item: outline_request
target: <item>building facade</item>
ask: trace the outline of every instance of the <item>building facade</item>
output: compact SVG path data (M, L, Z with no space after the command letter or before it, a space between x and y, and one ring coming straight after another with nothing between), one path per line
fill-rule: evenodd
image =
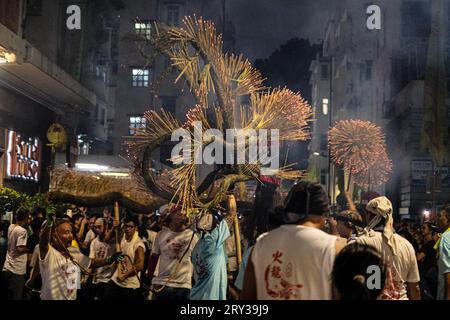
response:
M113 96L106 86L96 87L86 74L85 60L89 47L93 40L87 36L93 34L89 28L89 19L98 8L100 1L16 1L0 0L0 146L2 151L0 181L3 185L28 193L43 192L47 191L49 180L49 167L51 163L51 149L48 145L47 131L52 123L60 123L66 132L68 143L73 145L77 154L77 137L85 137L89 141L107 141L107 132L93 123L97 109L114 105ZM70 16L67 12L67 8L74 4L81 8L81 29L69 29L67 21ZM65 147L56 151L65 155L69 145ZM106 118L106 110L98 112ZM68 161L64 155L63 163ZM100 25L99 29L104 29L104 25ZM103 121L105 129L107 121Z
M213 21L219 33L225 32L224 41L224 49L232 51L234 44L234 31L230 22L223 23L223 11L216 8L222 8L220 0L213 0L209 1L199 0L153 1L138 0L124 2L124 7L120 12L119 55L117 81L117 90L112 138L114 155L125 155L124 143L124 137L136 135L136 128L141 128L146 126L144 115L145 111L162 109L175 115L180 121L184 123L187 111L195 105L194 97L182 79L175 83L178 72L173 70L170 61L153 50L147 41L153 33L153 22L157 21L176 26L181 26L183 17L192 15ZM155 165L161 169L170 164L167 160L171 155L172 144L166 144L157 150L154 157Z
M392 201L397 214L405 218L420 219L425 209L431 209L432 190L429 180L432 168L430 155L420 149L420 138L422 134L424 107L423 87L427 62L427 51L431 27L431 2L424 0L377 1L381 16L381 29L369 30L366 23L369 16L365 11L370 4L364 3L356 5L354 1L340 1L334 3L333 14L325 32L323 47L323 57L327 57L331 63L332 75L330 95L331 99L330 110L331 122L343 119L362 119L371 121L382 127L386 134L388 154L393 161L393 171L388 182L383 186L372 189L381 194L386 194ZM435 192L434 203L437 207L450 200L447 190L447 179L448 164L440 169L441 181L437 183L439 192ZM334 202L346 183L344 175L331 173L335 191L331 198ZM314 138L327 133L316 126ZM448 23L448 1L445 1L445 19ZM316 78L313 82L317 87L320 83ZM447 24L443 29L449 29Z

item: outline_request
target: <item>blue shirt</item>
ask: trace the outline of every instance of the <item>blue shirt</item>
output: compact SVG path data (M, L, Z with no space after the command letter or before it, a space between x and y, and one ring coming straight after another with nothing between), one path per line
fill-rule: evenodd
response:
M194 267L194 279L195 283L191 290L190 297L191 300L226 300L227 286L227 256L224 245L225 240L231 235L226 221L222 220L218 226L210 233L205 233L199 240L193 250L192 255L192 260Z
M235 287L241 291L243 290L244 278L246 268L250 254L253 248L253 246L249 246L251 247L247 248L243 255L242 262L239 269L239 272L234 283Z
M439 270L438 279L438 283L437 300L445 300L445 274L450 272L450 231L442 233L439 248L439 257L438 266Z

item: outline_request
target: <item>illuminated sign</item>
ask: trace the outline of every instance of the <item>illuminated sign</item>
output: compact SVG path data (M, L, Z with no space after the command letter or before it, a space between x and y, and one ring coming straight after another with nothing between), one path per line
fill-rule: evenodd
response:
M6 168L6 178L19 179L38 182L39 180L41 149L41 144L38 138L24 138L19 134L13 131L8 131L8 136L6 160L7 161Z

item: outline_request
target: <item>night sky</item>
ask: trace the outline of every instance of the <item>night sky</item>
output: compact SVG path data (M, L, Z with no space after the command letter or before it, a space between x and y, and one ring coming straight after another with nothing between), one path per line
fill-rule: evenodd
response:
M236 31L236 52L244 54L251 62L258 58L266 58L275 50L289 39L296 37L301 38L306 38L315 43L319 42L318 40L323 38L326 25L330 16L330 0L227 0L227 18L233 21Z

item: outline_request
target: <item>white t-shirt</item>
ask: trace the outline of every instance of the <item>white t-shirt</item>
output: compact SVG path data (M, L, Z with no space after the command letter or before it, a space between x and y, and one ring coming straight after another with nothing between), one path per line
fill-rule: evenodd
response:
M89 242L89 243L95 239L96 237L95 233L91 230L89 230L86 235L84 241L85 242Z
M148 233L147 240L147 245L150 251L150 256L152 253L153 245L156 239L156 237L158 233L152 230L147 230L147 235ZM158 274L159 266L159 259L158 262L154 272L154 276L155 278Z
M382 232L374 232L374 236L364 235L356 238L355 242L372 246L381 253L387 265L386 284L380 299L387 300L408 300L406 285L407 282L412 283L419 282L420 278L418 268L415 252L413 247L409 242L409 241L397 234L394 235L398 250L397 256L393 256L391 249L382 236Z
M124 235L121 242L121 250L123 254L131 258L125 257L121 263L122 274L126 273L130 270L132 270L135 257L135 253L138 248L142 247L145 253L145 245L142 240L138 235L136 231L133 237L128 243ZM118 285L125 288L129 288L136 289L140 287L140 283L138 277L135 275L130 276L122 282L118 282L117 278L119 274L119 266L114 273L112 280ZM141 273L139 271L139 278Z
M79 286L81 273L78 266L73 263L70 259L65 257L58 251L50 245L49 246L48 251L44 259L39 258L40 273L42 278L42 287L40 296L42 300L76 300L77 294L77 290ZM88 268L90 263L90 259L82 254L75 248L69 248L68 250L70 251L74 260L84 268Z
M157 232L151 230L147 230L147 237L146 239L149 249L152 250L153 244L155 241L157 234Z
M34 268L38 262L39 256L39 244L37 244L34 249L32 255L29 266L32 268Z
M257 291L257 299L264 300L332 300L332 290L331 275L335 257L337 237L328 234L316 228L297 225L283 225L278 228L260 236L255 244L251 259L254 266Z
M113 244L109 244L100 240L98 236L90 243L90 250L89 259L105 259L109 256L113 255L115 252L115 248ZM94 272L93 284L101 283L105 283L109 282L115 270L115 264L111 265L111 266L107 265L102 267L96 268Z
M192 251L198 240L197 234L195 235L189 248L179 265L178 263L188 246L193 234L193 231L188 229L181 232L172 232L168 227L164 227L157 235L152 248L152 254L159 255L159 261L158 276L153 277L152 284L157 285L166 285L170 287L191 289L192 283L193 266L191 262ZM177 266L178 266L177 272L175 273Z
M26 229L16 224L11 224L8 229L8 246L6 258L3 269L5 271L9 271L17 275L26 275L27 258L27 254L19 254L16 247L22 246L26 246L28 237Z

